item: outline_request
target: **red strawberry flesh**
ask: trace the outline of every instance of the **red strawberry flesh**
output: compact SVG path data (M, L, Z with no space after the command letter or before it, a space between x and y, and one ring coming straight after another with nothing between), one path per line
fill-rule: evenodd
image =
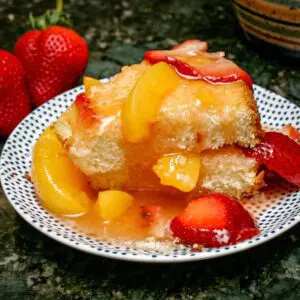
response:
M266 132L261 143L252 149L246 149L245 152L247 156L255 158L266 166L269 170L274 171L282 177L291 183L297 186L300 186L300 145L296 142L287 136L281 133L277 132Z
M214 194L204 195L190 202L184 212L172 220L170 226L174 236L180 239L183 243L190 244L200 244L209 247L218 247L236 243L252 237L259 233L251 216L236 199L220 194L216 193Z

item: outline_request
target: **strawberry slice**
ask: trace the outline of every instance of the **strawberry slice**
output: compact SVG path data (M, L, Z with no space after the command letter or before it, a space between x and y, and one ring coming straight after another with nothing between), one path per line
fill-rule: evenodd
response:
M179 75L187 79L196 80L202 80L211 83L228 83L241 80L245 81L252 91L252 80L250 76L233 62L222 57L224 54L223 52L211 53L205 53L207 49L207 44L203 42L195 40L189 40L179 45L171 50L154 50L146 52L144 56L147 61L153 64L163 61L173 66ZM213 60L210 64L199 67L193 66L185 62L183 57L196 56L197 54L201 55L210 56Z
M200 55L202 55L208 58L215 59L217 59L225 56L225 53L221 51L219 52L215 52L209 53L207 52L208 48L208 46L206 42L198 40L188 40L172 48L172 50L154 50L154 52L159 52L159 53L164 55L165 56L173 56L190 57Z
M177 237L186 244L200 244L209 247L218 247L236 243L252 237L260 233L259 232L251 216L236 199L221 194L215 193L214 194L204 195L196 199L191 201L183 212L172 220L170 226L174 236Z
M288 136L278 132L266 132L264 136L263 141L253 149L246 149L245 152L247 156L255 158L266 166L269 170L274 171L282 177L291 183L297 186L300 186L300 145L295 141L288 137Z
M158 52L163 53L165 54L163 55L169 55L173 56L177 55L182 56L192 56L196 55L200 52L205 52L208 50L208 46L206 42L198 40L188 40L176 46L171 50L162 50Z

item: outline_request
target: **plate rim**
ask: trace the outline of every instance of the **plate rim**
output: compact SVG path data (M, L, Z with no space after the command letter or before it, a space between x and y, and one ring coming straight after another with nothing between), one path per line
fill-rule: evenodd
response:
M0 159L0 180L3 191L6 198L10 204L22 219L29 223L34 228L48 237L62 244L83 252L107 258L133 262L148 263L179 263L196 261L212 259L226 256L252 249L277 237L289 230L300 222L300 214L296 215L292 221L281 229L276 229L275 233L269 233L262 235L259 240L255 240L256 237L236 244L239 247L222 252L195 252L195 256L187 255L188 256L180 255L175 257L170 254L170 256L166 256L159 254L154 256L145 254L138 254L134 255L129 252L125 255L118 253L108 253L103 249L99 250L96 248L79 243L78 246L76 243L65 238L57 235L53 231L48 233L46 227L40 228L37 222L35 223L30 219L29 215L24 213L18 205L15 205L8 194L7 187L4 183L3 163L5 155L8 151L7 149L9 142L15 135L15 134L26 121L49 105L49 101L52 101L70 92L75 92L83 90L83 86L80 85L57 96L35 109L23 119L7 138L3 147ZM271 95L278 96L287 101L299 109L299 106L282 96L272 91L258 85L254 85L254 87L269 93ZM43 206L42 209L49 213ZM107 78L100 81L107 81ZM254 241L251 243L247 243L250 241Z

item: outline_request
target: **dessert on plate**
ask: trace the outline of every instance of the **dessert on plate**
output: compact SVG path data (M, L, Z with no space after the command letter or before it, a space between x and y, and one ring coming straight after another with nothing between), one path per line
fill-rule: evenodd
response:
M208 53L205 41L189 40L170 50L162 51L156 50L145 53L145 59L139 64L124 67L121 72L105 83L89 77L84 78L85 92L78 95L69 109L42 134L35 147L33 158L33 180L38 197L44 206L58 215L71 216L81 230L105 238L140 240L150 237L163 240L214 247L235 243L257 235L259 231L254 221L238 200L253 196L265 185L264 176L269 169L295 185L300 185L298 132L292 127L287 127L287 135L275 132L264 132L261 127L250 76L231 61L226 59L223 52Z

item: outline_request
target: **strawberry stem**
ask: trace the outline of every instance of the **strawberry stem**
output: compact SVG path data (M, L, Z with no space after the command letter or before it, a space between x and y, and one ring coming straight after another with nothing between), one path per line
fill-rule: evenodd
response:
M56 0L56 10L60 13L62 13L63 9L63 0Z

